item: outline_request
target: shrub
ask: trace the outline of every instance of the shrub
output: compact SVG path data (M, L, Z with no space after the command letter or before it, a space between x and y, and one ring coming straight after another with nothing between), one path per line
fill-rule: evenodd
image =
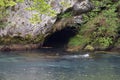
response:
M87 44L95 47L102 48L108 48L111 44L112 46L116 38L119 34L118 33L118 28L120 29L119 23L119 19L117 15L116 8L120 2L119 0L117 3L111 1L113 0L93 0L95 1L91 1L94 3L95 7L95 9L88 13L84 14L83 15L84 20L84 24L82 25L78 35L76 37L79 35L80 36L82 37L77 38L72 38L70 41L70 43L74 41L75 43L76 41L75 45ZM88 41L85 40L88 38ZM76 42L77 41L79 42Z

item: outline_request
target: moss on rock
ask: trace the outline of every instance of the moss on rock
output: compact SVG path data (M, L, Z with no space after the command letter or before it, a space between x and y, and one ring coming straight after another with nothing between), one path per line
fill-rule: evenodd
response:
M84 24L80 26L79 34L74 37L70 39L68 46L79 46L83 47L80 49L85 50L105 50L112 46L111 45L115 47L117 45L119 45L119 41L117 42L116 42L118 38L115 37L118 37L120 34L120 21L118 16L118 12L120 12L115 10L117 10L117 6L118 6L120 2L119 0L116 4L116 2L112 2L111 0L109 1L102 1L97 0L93 1L93 2L95 6L95 9L88 13L83 15L84 20ZM87 45L89 46L86 46Z
M43 43L44 39L44 36L43 35L39 35L34 38L30 35L29 34L24 37L16 36L12 37L10 36L0 37L0 45L4 45L17 44L34 44L37 43L35 44L39 43Z

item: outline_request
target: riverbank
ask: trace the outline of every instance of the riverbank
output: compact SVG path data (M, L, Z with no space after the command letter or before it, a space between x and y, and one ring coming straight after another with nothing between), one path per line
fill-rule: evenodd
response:
M37 49L42 45L39 43L37 44L18 44L4 45L0 45L0 51L19 51L26 50Z
M42 45L40 44L24 44L26 45L20 44L13 44L11 45L4 45L0 46L0 51L5 52L17 52L15 51L19 52L26 51L24 52L34 51L32 52L37 51L41 51L43 53L48 53L45 55L58 55L56 56L65 55L69 55L76 54L74 55L79 54L92 53L93 55L96 54L114 54L112 53L116 54L120 54L120 48L119 47L115 47L111 49L107 50L84 50L80 49L80 47L69 48L59 47L54 48L56 47L42 47Z

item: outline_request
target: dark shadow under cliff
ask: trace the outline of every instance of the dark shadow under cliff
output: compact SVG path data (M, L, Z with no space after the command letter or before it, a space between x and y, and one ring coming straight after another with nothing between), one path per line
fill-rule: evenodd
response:
M67 27L59 31L57 31L54 33L46 37L45 41L44 42L43 47L48 47L61 48L65 48L70 38L74 37L77 33L78 31L78 29L74 27Z

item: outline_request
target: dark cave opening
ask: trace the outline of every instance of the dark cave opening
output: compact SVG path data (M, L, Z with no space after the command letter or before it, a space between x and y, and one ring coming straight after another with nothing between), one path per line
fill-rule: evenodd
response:
M68 43L69 39L73 37L78 33L78 29L74 27L67 27L59 31L57 31L51 35L47 36L44 42L43 47L47 47L58 48L65 48Z

